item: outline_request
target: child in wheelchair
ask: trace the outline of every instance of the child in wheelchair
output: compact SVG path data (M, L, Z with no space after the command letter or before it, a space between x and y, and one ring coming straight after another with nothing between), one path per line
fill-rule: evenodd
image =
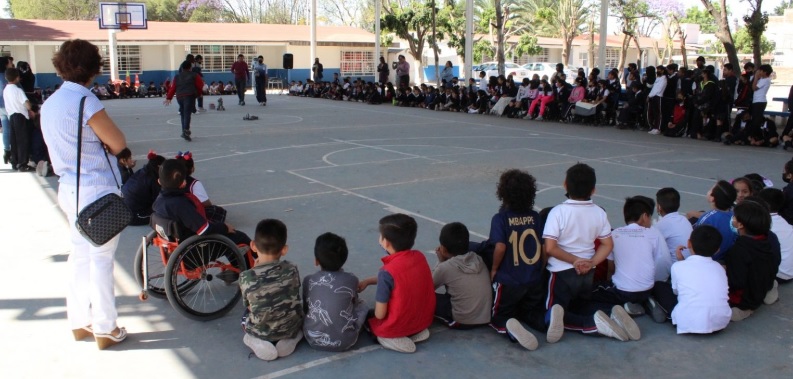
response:
M243 232L235 230L231 224L213 221L208 219L203 205L192 193L185 191L188 174L183 160L171 159L164 161L160 167L159 182L162 190L152 206L154 214L160 219L170 220L176 224L176 234L181 241L193 235L219 234L227 236L234 244L249 246L251 239Z
M176 155L175 159L183 161L187 171L186 182L186 187L192 195L194 195L203 206L207 220L219 223L224 223L226 218L227 213L225 209L212 203L206 190L202 182L193 177L195 170L195 166L192 154L189 150L183 153L181 151Z

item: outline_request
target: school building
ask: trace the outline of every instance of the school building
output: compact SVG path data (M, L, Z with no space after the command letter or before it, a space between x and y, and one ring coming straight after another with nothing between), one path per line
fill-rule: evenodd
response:
M204 59L203 72L205 81L234 81L230 69L239 54L244 54L250 66L257 56L262 55L272 77L305 81L311 74L310 45L310 27L306 25L280 25L260 24L148 22L148 30L130 30L117 33L117 56L119 77L123 80L128 72L134 82L136 73L141 83L153 81L158 84L173 76L187 54L201 54ZM62 82L55 72L51 59L63 41L77 38L87 40L97 45L106 58L102 73L95 81L105 83L109 80L110 65L108 61L109 31L99 29L97 21L37 20L0 19L0 54L14 57L15 61L28 61L37 79L37 86L41 88L51 87ZM376 74L374 34L361 29L343 26L317 26L317 56L324 67L324 78L331 79L333 73L373 81ZM283 56L286 52L294 55L294 70L283 70Z

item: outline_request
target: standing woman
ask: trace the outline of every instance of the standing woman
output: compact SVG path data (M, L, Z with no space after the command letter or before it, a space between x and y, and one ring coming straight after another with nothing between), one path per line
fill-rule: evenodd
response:
M446 88L452 88L453 84L452 83L453 77L454 79L453 70L453 66L451 61L447 61L443 69L442 68L441 77L442 81L445 81Z
M324 68L323 70L323 65L320 63L319 58L315 58L315 61L312 67L312 70L314 81L318 83L322 82Z
M409 75L410 71L410 64L406 60L405 55L398 55L398 61L396 71L397 76L398 88L407 88L409 85L410 79Z
M263 63L263 56L259 55L257 58L256 62L254 62L253 67L255 79L255 94L259 105L266 106L267 99L266 96L266 87L268 80L267 76L268 74L268 69L267 65Z
M101 70L102 58L97 47L89 42L77 39L64 42L51 60L58 74L64 81L60 89L53 94L42 107L41 116L42 129L49 151L55 173L60 176L59 181L58 202L68 221L73 249L68 259L67 316L75 339L80 340L94 337L100 350L119 343L127 337L126 329L118 327L114 290L114 256L119 240L118 235L104 245L95 247L75 228L76 212L108 193L119 194L117 161L124 162L131 159L131 153L126 144L125 136L108 115L100 101L88 88ZM79 204L77 200L77 160L78 128L83 128L82 154L80 172ZM85 96L85 101L82 120L78 120L80 101Z
M378 64L377 71L379 74L379 82L382 86L383 85L389 81L390 70L387 63L386 64L385 58L381 56L380 59L380 63Z

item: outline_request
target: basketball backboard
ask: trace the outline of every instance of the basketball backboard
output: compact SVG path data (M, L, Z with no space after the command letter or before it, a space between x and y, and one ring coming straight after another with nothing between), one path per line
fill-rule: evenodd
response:
M147 15L146 4L142 3L129 3L107 2L99 2L100 9L98 21L100 29L118 29L122 30L133 29L147 29Z

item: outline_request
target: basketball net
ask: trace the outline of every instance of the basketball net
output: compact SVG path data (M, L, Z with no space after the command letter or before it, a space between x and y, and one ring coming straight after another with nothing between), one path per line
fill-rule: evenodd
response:
M128 30L129 24L130 23L120 23L119 26L119 30L123 32L124 31Z

